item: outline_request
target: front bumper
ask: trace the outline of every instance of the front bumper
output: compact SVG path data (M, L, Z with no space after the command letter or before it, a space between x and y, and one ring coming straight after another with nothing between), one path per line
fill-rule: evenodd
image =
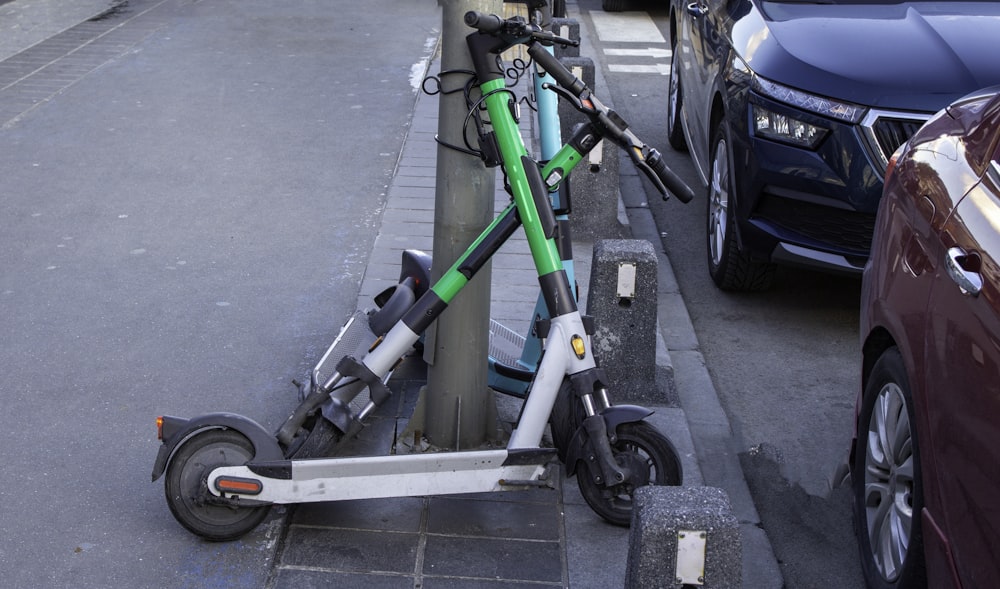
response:
M791 107L750 92L747 105L738 110L743 113L738 121L733 121L733 174L737 204L735 215L741 247L756 258L786 265L794 265L835 272L860 273L869 255L878 204L882 194L884 166L881 152L893 153L895 141L901 143L917 128L922 115L909 115L915 123L893 126L894 133L878 133L886 119L871 115L858 125L832 120ZM754 135L752 108L754 104L825 129L825 134L813 149L788 144ZM896 121L903 119L899 113L883 113L893 115Z

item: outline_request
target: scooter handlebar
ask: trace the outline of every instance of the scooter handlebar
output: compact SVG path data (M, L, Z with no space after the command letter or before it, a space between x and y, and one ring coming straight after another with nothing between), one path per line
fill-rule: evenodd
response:
M691 188L678 176L667 165L659 151L652 147L649 153L646 157L646 163L649 169L666 189L682 202L687 203L693 199L694 194Z
M527 52L556 82L558 87L546 86L554 89L565 98L569 98L579 110L592 119L606 136L626 150L635 164L650 180L666 199L669 192L685 203L693 200L693 190L669 168L659 152L645 144L628 129L628 124L594 97L585 84L550 53L532 44ZM532 27L519 18L506 20L496 15L469 10L464 16L465 24L486 34L507 35L539 39L540 35L546 35L545 40L557 39Z
M464 16L464 21L466 25L485 33L495 33L500 31L505 21L496 15L490 14L486 14L475 11L468 11Z
M535 24L527 22L522 17L516 17L505 19L493 14L487 14L475 11L468 11L464 16L464 21L466 25L486 34L499 36L509 40L512 44L526 42L530 39L546 45L558 44L566 46L579 46L579 41L563 38L543 29Z

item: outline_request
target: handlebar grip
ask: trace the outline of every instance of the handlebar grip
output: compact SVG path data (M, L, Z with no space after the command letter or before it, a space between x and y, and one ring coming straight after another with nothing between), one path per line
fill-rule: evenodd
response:
M691 188L678 176L668 167L661 154L655 149L651 149L649 154L646 158L646 163L664 186L683 203L688 203L693 199L694 194Z
M551 53L539 45L531 45L528 49L529 56L546 72L555 80L557 85L563 88L575 97L579 98L587 88L584 82L578 78L557 58Z
M499 16L491 14L486 14L476 11L468 11L464 16L464 21L467 26L477 29L485 33L494 33L500 31L504 22Z

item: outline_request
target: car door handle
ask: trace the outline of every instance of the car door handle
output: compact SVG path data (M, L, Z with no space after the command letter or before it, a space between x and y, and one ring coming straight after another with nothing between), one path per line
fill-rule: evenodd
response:
M961 247L952 247L947 252L945 259L945 265L949 276L957 284L963 293L974 296L978 295L981 290L983 282L980 274L976 269L971 267L970 261L975 257L968 255ZM975 260L976 260L975 267L978 268L978 258L976 255Z
M688 13L697 18L705 15L708 11L707 6L700 3L694 2L686 5L686 9Z

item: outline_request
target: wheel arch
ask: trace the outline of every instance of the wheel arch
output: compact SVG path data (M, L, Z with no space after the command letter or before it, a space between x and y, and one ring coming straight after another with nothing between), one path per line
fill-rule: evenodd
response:
M856 396L855 413L853 426L854 430L849 451L848 464L853 472L859 436L859 420L865 392L873 368L878 359L889 349L896 346L896 342L888 330L880 326L873 329L868 335L862 345L861 372L859 386Z
M869 377L874 366L878 359L889 349L893 347L898 347L896 342L889 331L883 327L880 326L873 329L866 338L862 346L861 382L860 383L862 394L868 382Z
M670 43L671 50L676 50L677 42L677 31L678 27L677 22L677 10L675 5L671 3L669 11L668 24L669 28L668 30L670 37L669 43Z
M715 134L717 128L725 118L726 114L725 101L721 91L717 90L713 94L712 104L710 112L709 136L709 142L711 142L711 136Z

